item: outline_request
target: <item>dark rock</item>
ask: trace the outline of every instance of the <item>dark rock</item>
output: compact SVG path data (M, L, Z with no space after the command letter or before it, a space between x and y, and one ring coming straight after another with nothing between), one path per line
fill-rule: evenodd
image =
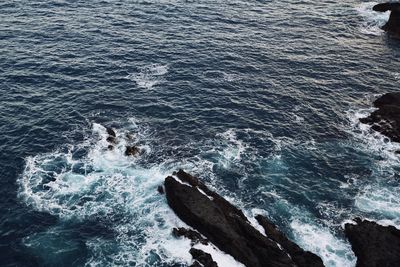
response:
M140 151L138 147L134 146L126 146L125 155L128 156L134 156L140 153Z
M157 187L157 190L160 194L164 194L164 189L162 185L161 185Z
M192 248L189 251L193 258L202 264L203 264L204 267L218 267L217 263L214 261L213 260L210 254L198 249Z
M285 250L280 249L277 243L264 236L252 226L242 212L216 193L210 190L196 178L187 174L183 171L179 171L176 176L183 182L189 183L190 185L183 184L170 176L165 179L165 188L168 204L178 216L182 220L205 236L206 238L220 249L234 257L235 259L249 267L259 267L272 266L276 267L285 266L296 266ZM204 193L200 192L199 187Z
M345 233L351 244L354 252L357 257L357 267L387 267L400 266L400 230L392 226L383 226L371 221L366 220L362 220L359 218L355 219L356 224L347 223L345 226Z
M173 234L175 237L179 237L183 236L191 240L192 241L192 245L199 243L206 245L208 245L208 240L201 235L201 234L196 231L189 229L187 229L182 227L180 228L173 228Z
M134 140L134 135L129 133L127 133L126 136L127 139L131 141L132 140Z
M305 251L296 244L288 239L277 227L266 218L262 215L258 215L255 217L259 223L264 229L267 236L274 241L280 244L289 254L292 258L296 265L300 267L324 267L323 263L320 257L310 252Z
M192 265L189 266L191 267L202 267L202 266L199 262L195 261Z
M108 150L113 150L114 148L114 146L112 145L108 145Z
M107 142L114 144L116 144L116 138L113 136L108 136L106 139Z
M400 7L400 3L396 2L389 2L385 3L381 3L374 6L373 9L375 11L381 12L385 12L391 10L398 10Z
M372 129L381 133L389 138L395 142L400 142L400 91L395 93L388 93L382 96L374 101L374 106L378 109L371 113L368 117L359 119L361 123L370 124Z
M200 188L204 193L213 198L213 201L226 211L226 213L230 213L235 214L235 215L240 217L242 220L247 221L247 219L241 210L237 208L231 204L222 197L216 193L210 190L205 184L201 182L195 177L187 173L182 170L180 170L175 174L181 181L189 183L191 186Z
M115 132L112 128L108 127L106 127L107 134L110 136L115 137L116 137L116 133Z
M390 16L388 22L381 28L386 31L392 36L396 38L400 38L400 3L396 2L391 2L393 3L388 2L390 3L383 3L375 5L373 8L374 11L382 12L391 11Z

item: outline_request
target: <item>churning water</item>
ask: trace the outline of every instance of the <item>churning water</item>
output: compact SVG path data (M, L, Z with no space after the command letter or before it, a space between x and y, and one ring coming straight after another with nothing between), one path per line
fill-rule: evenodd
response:
M244 210L249 217L259 213L265 214L302 247L319 255L327 266L354 266L356 259L342 231L342 224L357 215L400 227L399 157L394 152L400 147L357 121L371 111L371 101L382 93L399 90L400 43L387 38L379 28L389 16L370 11L375 2L293 1L44 1L5 0L0 3L0 129L2 136L0 147L0 266L187 266L191 261L189 241L174 239L171 234L172 228L184 225L169 208L164 197L156 189L172 171L182 168L204 179L212 188ZM222 267L241 266L229 256L210 246L203 249L212 253ZM118 143L113 151L107 149L106 126L116 129ZM137 143L143 153L137 158L124 156L124 146Z

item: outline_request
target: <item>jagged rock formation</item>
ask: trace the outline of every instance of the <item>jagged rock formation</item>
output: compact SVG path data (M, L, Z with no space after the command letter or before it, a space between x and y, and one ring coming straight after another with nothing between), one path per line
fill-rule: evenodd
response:
M381 28L386 31L391 35L396 38L400 38L400 3L398 2L389 2L387 3L383 3L375 5L373 8L374 11L382 12L391 11L390 16L388 22Z
M388 137L395 142L400 142L400 92L396 92L394 93L388 93L382 96L375 100L373 104L378 109L371 113L368 117L360 119L360 122L370 124L372 129L379 132Z
M210 254L198 249L192 248L191 248L189 252L196 261L200 263L205 267L218 267L217 263L214 261L213 260Z
M205 238L201 236L201 234L196 231L190 229L186 229L186 228L181 227L179 228L174 228L173 231L173 235L176 237L185 237L191 240L192 241L192 245L199 243L206 245L208 245L208 240Z
M277 227L263 216L258 214L255 218L256 218L259 223L264 229L267 236L274 241L280 244L289 254L292 258L296 265L300 267L319 267L324 266L321 258L311 252L305 251L296 244L288 239Z
M219 195L211 190L196 178L181 170L175 174L177 178L169 176L165 180L165 190L168 204L183 221L201 233L211 242L223 251L231 255L238 261L249 267L264 267L271 266L276 267L291 266L295 266L303 262L310 262L315 265L310 266L323 266L322 261L315 255L311 253L301 253L292 256L289 251L284 247L291 247L286 243L282 250L275 241L263 235L252 226L242 212ZM311 254L311 258L318 258L317 260L312 260L308 259ZM291 248L292 253L297 251ZM302 256L308 257L302 260ZM294 256L296 261L292 260Z
M387 267L400 266L400 230L399 230L392 226L383 226L374 222L358 218L354 220L356 224L348 223L345 226L345 233L351 243L353 251L357 257L357 267Z

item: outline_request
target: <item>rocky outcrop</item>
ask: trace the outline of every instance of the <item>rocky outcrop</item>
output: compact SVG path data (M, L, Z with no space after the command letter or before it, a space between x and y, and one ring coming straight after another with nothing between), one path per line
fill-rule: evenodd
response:
M108 127L106 127L107 134L110 136L115 137L116 137L116 133L115 132L112 128Z
M138 147L134 146L126 146L125 155L128 156L134 156L140 153L140 149Z
M271 239L276 242L280 244L284 250L288 252L292 259L296 264L297 266L302 267L320 267L324 266L321 258L311 252L305 251L296 244L288 239L277 227L263 216L258 214L255 218L256 218L258 222L264 229L266 235Z
M395 93L388 93L380 97L373 102L374 106L378 109L371 113L368 117L360 119L360 122L370 124L372 129L379 132L388 137L395 142L400 142L400 91Z
M355 224L351 223L347 223L345 226L345 233L351 244L354 252L357 257L357 267L387 267L400 266L400 230L399 230L392 226L383 226L374 222L357 218L355 220Z
M390 16L388 22L381 28L386 31L392 36L396 38L400 38L400 3L396 2L389 2L387 3L383 3L375 5L373 8L374 11L382 12L391 11Z
M161 194L164 194L164 189L162 185L160 185L157 187L157 191Z
M116 135L115 131L111 128L110 127L106 127L106 131L108 135L106 139L107 142L111 144L109 146L108 144L108 149L111 150L115 149L114 148L115 143L116 145Z
M181 227L179 228L174 228L173 231L173 235L176 237L185 237L191 240L192 241L192 245L199 243L206 245L208 245L208 240L201 235L201 234L196 231L190 229L186 229L186 228Z
M116 135L115 131L111 128L110 127L106 127L106 129L108 136L106 139L109 143L114 144L116 144Z
M210 254L198 249L192 248L189 251L193 258L195 260L200 263L205 267L218 267L217 263L214 261L213 260Z
M180 219L198 231L221 250L231 255L238 261L249 267L261 267L272 266L276 267L291 266L296 266L296 262L292 258L288 250L284 248L280 248L277 242L263 235L252 226L241 211L216 193L212 191L200 181L196 178L181 170L175 174L176 178L170 176L165 179L165 190L168 203ZM297 262L307 262L307 259L300 260L301 255L297 255Z

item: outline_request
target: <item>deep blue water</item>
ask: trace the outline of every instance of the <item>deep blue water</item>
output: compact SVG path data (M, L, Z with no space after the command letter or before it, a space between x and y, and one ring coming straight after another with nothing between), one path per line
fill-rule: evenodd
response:
M176 240L170 235L172 227L183 224L168 207L164 198L156 192L157 186L174 170L182 168L202 178L220 193L245 210L247 215L265 214L302 247L320 255L327 266L354 266L356 261L340 225L358 215L400 227L399 158L391 152L399 147L356 121L370 112L371 102L378 94L399 90L400 72L400 42L388 38L378 29L388 16L369 11L375 2L345 1L100 1L47 1L5 0L0 3L0 133L0 266L185 266L191 262L186 241ZM114 127L120 141L115 150L108 152L104 125ZM128 141L138 144L144 153L136 159L123 156L124 146ZM130 141L124 136L130 132L135 138Z

